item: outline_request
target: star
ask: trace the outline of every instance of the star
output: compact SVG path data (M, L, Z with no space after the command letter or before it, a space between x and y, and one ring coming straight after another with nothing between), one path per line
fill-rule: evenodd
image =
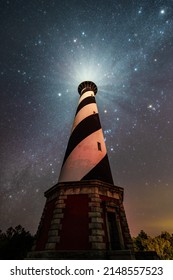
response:
M87 37L86 33L83 31L81 33L82 37Z
M165 10L163 8L160 12L160 14L164 15L165 14Z

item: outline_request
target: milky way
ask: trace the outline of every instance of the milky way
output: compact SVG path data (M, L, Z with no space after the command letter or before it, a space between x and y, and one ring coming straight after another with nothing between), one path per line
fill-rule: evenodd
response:
M0 49L0 94L1 98L0 107L0 152L1 156L0 179L0 226L2 230L20 224L33 233L36 231L45 202L44 192L57 182L79 97L77 90L78 85L84 80L91 80L98 85L98 93L96 98L115 185L123 187L125 192L125 198L124 203L131 233L135 236L142 229L152 235L158 234L165 230L173 232L173 205L172 201L173 193L173 91L173 1L144 1L140 0L126 1L88 1L79 0L49 1L38 1L7 0L0 3L1 16L0 35L1 40Z

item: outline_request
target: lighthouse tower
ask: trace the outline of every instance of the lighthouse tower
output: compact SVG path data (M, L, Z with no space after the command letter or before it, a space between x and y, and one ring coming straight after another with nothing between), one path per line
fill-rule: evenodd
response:
M97 88L95 84L87 81L80 84L78 90L80 97L74 121L71 134L65 155L63 164L59 179L59 182L90 180L97 179L108 183L113 184L113 181L108 159L103 133L100 122L98 113L98 109L96 103L95 96L97 92Z
M85 81L79 85L78 90L80 97L64 159L57 184L45 192L46 202L36 236L36 241L32 252L29 253L28 258L49 259L134 259L133 248L125 213L123 205L123 188L114 185L100 121L95 96L97 92L97 87L92 81Z

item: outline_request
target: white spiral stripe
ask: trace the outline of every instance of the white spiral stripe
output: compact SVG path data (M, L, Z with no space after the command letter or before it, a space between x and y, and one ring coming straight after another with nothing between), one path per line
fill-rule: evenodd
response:
M103 136L102 129L98 129L100 130L96 131L87 137L78 144L71 153L66 160L62 168L60 175L59 182L74 181L79 181L99 163L105 156L107 152L106 149ZM98 141L101 145L101 151L99 150L98 149Z
M85 98L89 97L94 96L94 92L92 91L88 91L83 94L82 95L79 100L78 106Z
M89 116L93 114L98 113L98 109L96 103L93 103L86 105L78 112L76 116L73 124L72 131L73 131L78 124L84 119Z

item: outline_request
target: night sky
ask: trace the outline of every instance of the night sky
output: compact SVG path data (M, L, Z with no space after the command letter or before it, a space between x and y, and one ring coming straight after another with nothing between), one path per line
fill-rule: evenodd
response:
M45 203L44 192L57 183L79 97L77 90L78 84L85 80L91 80L97 84L98 90L96 98L114 180L114 184L124 188L125 195L124 202L129 225L132 236L136 236L142 229L150 235L156 235L164 231L173 232L173 1L151 0L94 0L66 0L60 1L42 0L1 0L0 5L0 156L0 228L5 231L8 227L20 224L32 233L36 232Z

